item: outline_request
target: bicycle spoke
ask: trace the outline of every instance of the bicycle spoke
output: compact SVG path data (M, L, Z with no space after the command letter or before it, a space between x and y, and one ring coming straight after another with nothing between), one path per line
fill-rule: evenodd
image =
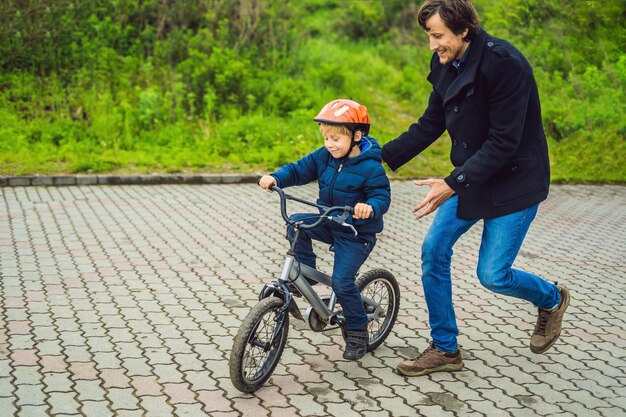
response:
M236 388L243 392L254 392L271 376L281 357L289 331L289 316L285 310L284 301L275 297L263 298L257 305L255 305L243 321L241 326L233 342L229 366L231 380Z
M378 336L378 332L386 327L385 322L389 313L391 312L392 306L389 301L391 296L390 288L383 282L379 281L374 281L365 288L365 294L382 312L380 316L369 323L370 338L374 339Z
M263 317L259 323L249 342L244 356L243 369L244 375L248 380L253 381L263 374L271 362L270 357L274 352L275 348L270 343L275 331L277 323L276 318L277 311L273 311L274 314L268 314ZM263 347L269 346L267 350Z

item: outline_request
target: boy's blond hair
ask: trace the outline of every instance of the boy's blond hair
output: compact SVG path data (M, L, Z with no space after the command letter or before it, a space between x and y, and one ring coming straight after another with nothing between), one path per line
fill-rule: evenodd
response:
M323 123L318 124L321 132L324 136L328 136L332 134L342 134L347 136L352 137L352 133L346 126L333 124Z

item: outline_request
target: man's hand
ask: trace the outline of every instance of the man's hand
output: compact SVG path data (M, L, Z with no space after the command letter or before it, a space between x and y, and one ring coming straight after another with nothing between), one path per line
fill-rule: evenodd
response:
M370 205L363 203L359 203L355 205L354 210L353 218L356 219L367 219L373 213L373 209Z
M420 219L433 212L442 204L455 193L453 189L451 189L443 179L428 179L424 180L418 180L414 182L417 186L422 186L426 185L432 187L426 196L412 211L414 214L420 210L425 209L421 212L417 213L416 219Z
M269 187L272 185L277 185L277 181L276 180L273 176L267 175L263 175L261 179L259 180L259 184L261 187L269 192L272 192Z

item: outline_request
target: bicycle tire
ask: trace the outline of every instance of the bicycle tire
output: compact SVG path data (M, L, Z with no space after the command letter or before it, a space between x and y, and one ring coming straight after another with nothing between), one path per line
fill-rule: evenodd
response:
M251 310L243 321L234 339L229 362L230 377L233 384L239 391L250 393L255 391L259 388L269 379L278 363L285 347L289 328L289 315L286 311L282 323L282 329L277 329L279 313L285 302L281 299L276 297L269 297L262 300L255 306ZM272 336L276 330L280 332L276 338L273 345L268 345Z
M382 344L388 336L392 329L398 314L400 305L400 290L396 279L389 271L382 269L377 269L366 272L358 278L356 284L362 294L373 300L383 308L383 317L368 321L368 329L369 339L367 351L372 351Z

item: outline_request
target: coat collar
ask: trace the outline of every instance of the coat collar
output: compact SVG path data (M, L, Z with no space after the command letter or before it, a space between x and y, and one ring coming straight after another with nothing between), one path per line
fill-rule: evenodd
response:
M488 34L481 28L472 41L472 47L467 60L464 64L463 70L459 73L452 65L444 65L436 63L439 67L434 66L428 78L437 90L444 95L444 105L459 94L463 90L468 86L472 86L467 94L470 95L473 93L473 85L481 61L485 43Z
M355 157L345 158L340 158L338 159L334 158L328 153L330 160L333 161L332 164L336 164L353 165L357 164L364 160L371 159L381 162L382 160L382 151L379 144L373 137L369 136L364 136L361 140L359 145L361 149L361 153Z

